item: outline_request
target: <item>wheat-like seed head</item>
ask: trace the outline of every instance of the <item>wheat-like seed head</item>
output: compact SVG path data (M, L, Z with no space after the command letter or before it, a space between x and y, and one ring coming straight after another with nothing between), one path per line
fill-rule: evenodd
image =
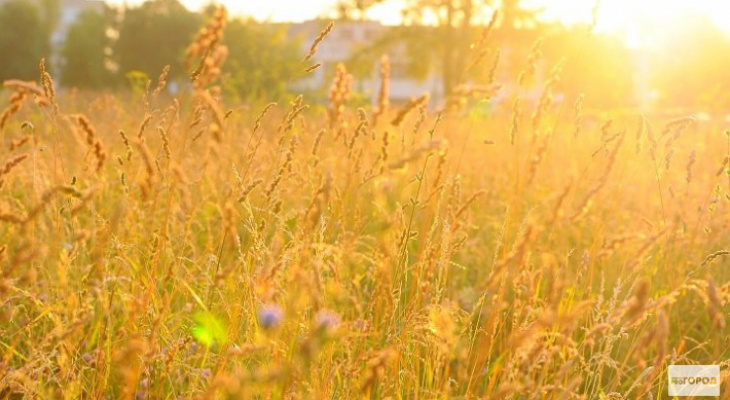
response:
M334 22L332 21L323 29L315 39L303 61L307 61L311 59L316 53L319 45L324 39L332 30L334 26Z

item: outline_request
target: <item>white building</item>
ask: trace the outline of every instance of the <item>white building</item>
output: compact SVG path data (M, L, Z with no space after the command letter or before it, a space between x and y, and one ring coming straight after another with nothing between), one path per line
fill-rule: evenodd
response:
M329 89L337 63L347 63L360 50L374 43L391 28L376 21L338 21L334 28L320 44L311 64L322 63L321 67L296 83L296 89L313 90ZM407 72L408 60L404 44L391 46L384 53L388 55L390 62L390 78L389 91L391 102L403 102L428 92L437 103L442 97L442 85L440 77L432 69L424 80L415 78ZM312 20L299 23L290 24L288 31L289 38L301 40L302 52L306 55L312 43L329 22L325 20ZM380 55L372 54L372 72L367 78L355 79L354 89L370 98L372 102L376 102L380 85Z

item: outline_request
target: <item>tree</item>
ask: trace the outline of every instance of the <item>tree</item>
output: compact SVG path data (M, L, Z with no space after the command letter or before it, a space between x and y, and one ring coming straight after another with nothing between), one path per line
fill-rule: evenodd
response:
M540 25L537 16L541 9L528 9L524 7L520 0L501 0L500 12L501 14L501 21L500 25L503 30L507 30L532 29L536 28Z
M500 24L512 30L521 27L530 28L537 25L525 21L534 21L535 10L525 8L519 0L503 0L499 2L492 0L405 0L403 27L393 30L390 36L391 41L407 42L409 57L416 68L410 68L423 74L424 68L435 67L441 75L443 93L448 96L465 78L464 73L470 64L470 58L474 55L470 46L477 40L483 27L489 22L495 9L501 4L507 11ZM386 0L343 0L339 3L345 5L340 7L344 9L348 6L363 13L368 7Z
M250 19L234 19L228 22L223 43L228 47L229 55L226 65L226 69L230 74L226 81L228 89L243 98L258 98L267 97L274 98L284 93L288 84L302 68L298 42L287 40L284 27L265 23L260 23Z
M336 19L341 20L357 20L365 18L365 15L368 9L376 4L384 2L386 0L341 0L334 4L333 9Z
M66 86L73 86L81 88L96 89L112 85L114 76L110 69L108 53L111 49L111 41L106 33L111 24L111 10L107 8L103 14L89 9L82 13L77 20L69 29L61 53L62 60L61 71L61 83Z
M41 58L45 57L49 50L49 34L39 10L30 0L12 0L0 6L0 60L0 81L8 79L35 79L38 75L38 64Z
M140 6L126 9L119 31L119 37L114 48L115 56L122 74L132 71L140 71L150 76L157 76L167 64L171 66L170 75L171 79L179 78L190 72L183 69L183 62L184 50L193 38L203 22L200 14L191 12L184 7L178 0L153 0L144 3Z
M54 32L58 26L60 18L61 12L61 0L38 0L40 4L40 9L44 23L45 28L48 33Z

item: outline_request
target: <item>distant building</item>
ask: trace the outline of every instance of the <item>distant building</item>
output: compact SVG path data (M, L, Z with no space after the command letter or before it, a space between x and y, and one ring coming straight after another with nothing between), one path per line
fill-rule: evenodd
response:
M322 66L294 85L301 90L319 90L329 88L337 64L346 62L356 56L358 52L373 44L391 28L376 21L339 21L327 38L320 43L312 63L319 62ZM418 79L407 73L408 59L405 44L401 43L389 47L384 53L388 55L390 62L390 74L389 91L391 102L403 102L428 92L436 102L443 98L441 77L432 69L424 79ZM327 24L326 20L312 20L289 25L288 36L292 39L297 38L301 40L302 51L305 55L314 41ZM370 57L372 64L371 73L367 76L354 79L354 89L370 98L373 103L377 100L380 83L380 55L374 54Z

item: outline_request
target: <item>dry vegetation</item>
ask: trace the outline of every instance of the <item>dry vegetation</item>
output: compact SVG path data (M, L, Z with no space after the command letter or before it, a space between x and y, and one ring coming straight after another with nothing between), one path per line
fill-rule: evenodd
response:
M216 86L226 51L218 44L225 20L219 15L189 50L195 93L174 100L161 95L166 73L139 98L57 94L43 65L40 82L5 81L0 185L0 398L206 398L609 399L666 398L666 365L673 363L724 363L728 358L727 310L730 299L728 233L730 139L720 126L691 118L658 120L636 114L594 115L584 112L584 100L562 108L550 101L550 80L539 106L518 99L486 121L429 112L427 95L399 108L388 105L386 86L374 111L347 107L349 77L339 69L327 111L299 96L291 103L227 110ZM301 68L309 69L316 43Z

